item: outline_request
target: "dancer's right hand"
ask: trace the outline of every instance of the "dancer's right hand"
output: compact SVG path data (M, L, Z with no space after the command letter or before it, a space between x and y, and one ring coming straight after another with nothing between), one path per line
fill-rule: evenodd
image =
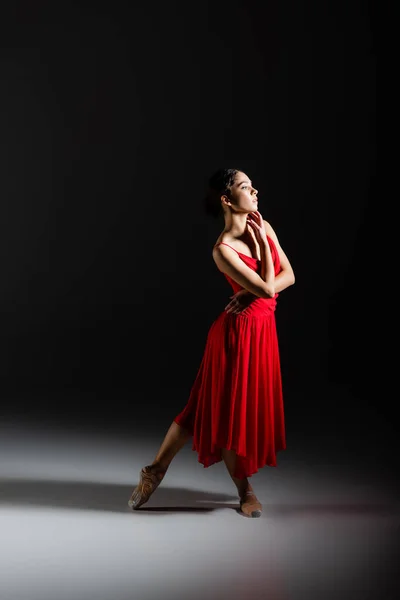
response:
M247 225L249 226L250 230L254 232L256 239L259 243L263 242L267 239L267 235L264 221L260 212L255 211L248 214L247 219Z
M229 313L238 314L245 310L256 297L254 294L245 289L241 289L232 296L230 297L230 301L231 300L225 308L225 311Z

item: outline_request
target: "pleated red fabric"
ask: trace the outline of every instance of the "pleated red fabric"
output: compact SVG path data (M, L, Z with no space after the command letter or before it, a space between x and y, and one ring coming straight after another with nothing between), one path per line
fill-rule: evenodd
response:
M199 461L205 468L222 460L221 448L234 449L237 455L235 477L240 478L249 477L265 465L277 466L276 452L286 448L284 413L280 361L275 316L275 311L278 294L273 298L263 299L257 298L243 311L238 315L222 312L210 327L202 360L185 408L173 420L188 430L193 437L193 450L197 452ZM260 272L261 262L235 250L243 261L256 272ZM273 241L268 235L276 276L280 271L279 256ZM243 288L228 276L224 274L235 293Z

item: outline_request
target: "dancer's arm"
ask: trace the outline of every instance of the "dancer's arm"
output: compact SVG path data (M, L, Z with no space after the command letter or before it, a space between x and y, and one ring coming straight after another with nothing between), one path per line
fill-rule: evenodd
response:
M275 293L279 293L288 287L295 283L295 277L293 269L287 256L283 250L280 244L277 236L274 230L270 224L264 220L265 228L268 236L274 241L279 257L280 262L281 270L275 277L274 282Z
M257 235L262 261L261 277L251 269L240 259L235 251L227 246L220 245L213 248L213 257L219 269L228 275L243 287L242 293L245 289L250 294L257 297L265 298L272 297L295 283L295 278L293 269L288 258L282 248L273 227L266 220L262 219L266 235ZM279 256L281 271L277 276L273 275L273 283L271 286L273 269L271 270L272 259L268 242L266 239L267 234L274 242ZM248 298L243 297L244 304L248 304ZM268 281L264 280L268 274ZM232 302L236 305L235 298ZM227 309L231 308L228 304Z
M270 281L268 283L254 271L247 266L239 257L236 251L225 245L219 245L213 248L213 258L218 268L221 272L225 273L235 281L242 287L252 293L256 296L262 298L269 298L273 297L275 293L274 286ZM266 247L263 251L267 252Z

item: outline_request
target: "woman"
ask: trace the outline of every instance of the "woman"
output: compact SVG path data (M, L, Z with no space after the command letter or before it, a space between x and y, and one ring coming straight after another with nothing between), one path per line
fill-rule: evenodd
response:
M140 481L127 504L135 510L145 503L161 482L173 458L189 438L193 437L193 450L197 450L199 462L208 467L223 460L238 491L241 513L248 517L260 517L262 509L248 478L265 465L276 466L276 453L286 447L280 363L274 311L279 293L295 283L294 273L273 229L258 211L257 191L246 173L235 169L221 169L210 178L206 206L207 212L215 216L223 214L225 225L214 246L212 255L218 269L224 274L234 293L224 311L219 315L210 328L202 361L186 405L173 421L152 464L144 467L140 474Z

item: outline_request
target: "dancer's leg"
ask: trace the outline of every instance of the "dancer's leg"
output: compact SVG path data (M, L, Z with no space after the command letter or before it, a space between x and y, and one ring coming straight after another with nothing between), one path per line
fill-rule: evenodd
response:
M229 450L224 447L221 451L223 460L230 475L232 479L238 490L239 496L242 496L248 489L253 490L247 478L239 479L234 476L236 461L236 452L233 450Z
M134 490L128 502L129 506L134 509L138 508L146 502L161 482L172 460L177 453L184 445L191 435L188 431L173 421L168 430L164 438L153 462L142 469L140 473L140 482Z
M241 479L237 478L234 476L236 461L236 452L233 450L229 450L224 447L221 451L222 457L229 473L238 490L240 501L240 508L242 513L249 517L260 517L261 515L262 507L255 494L251 485L246 477Z
M174 421L173 421L170 426L151 466L159 467L162 470L166 471L172 460L177 453L185 444L190 437L190 433L185 429Z

